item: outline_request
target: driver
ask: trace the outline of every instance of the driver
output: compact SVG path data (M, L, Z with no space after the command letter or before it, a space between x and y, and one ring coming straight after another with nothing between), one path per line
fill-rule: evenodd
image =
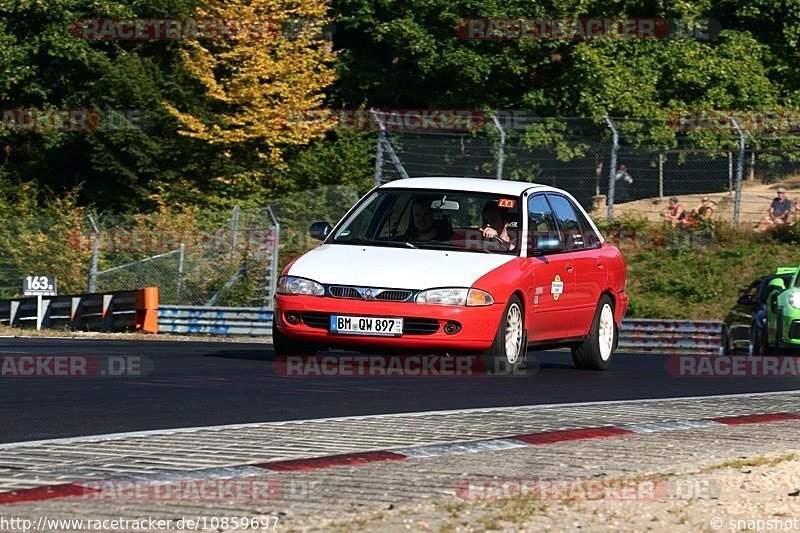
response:
M510 216L507 208L500 208L497 201L489 201L484 206L482 212L482 224L481 232L484 238L498 241L510 250L516 249L516 240L513 229L510 234L508 228L510 220Z
M408 241L449 241L452 237L451 230L448 218L444 215L439 219L435 218L435 210L431 207L433 202L440 198L425 196L418 196L413 199L412 204L412 226L407 236Z

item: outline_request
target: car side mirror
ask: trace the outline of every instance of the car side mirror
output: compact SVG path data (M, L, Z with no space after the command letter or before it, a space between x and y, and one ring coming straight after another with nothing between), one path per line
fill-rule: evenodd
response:
M563 242L559 237L550 235L538 235L533 237L533 246L531 251L533 255L543 255L554 252L563 250Z
M311 224L309 231L311 237L317 240L324 241L327 237L333 228L329 223L322 221L324 222L316 222Z
M771 291L782 291L786 289L785 284L783 279L781 278L774 278L776 279L772 279L769 283L768 286Z

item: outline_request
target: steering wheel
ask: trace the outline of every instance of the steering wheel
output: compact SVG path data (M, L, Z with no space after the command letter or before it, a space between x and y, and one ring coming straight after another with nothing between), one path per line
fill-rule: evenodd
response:
M484 240L488 240L490 242L494 242L502 246L505 251L509 251L510 249L510 243L503 240L498 236L500 235L494 235L494 236L487 239L487 237L484 237Z
M503 240L496 235L491 239L501 245L506 251L510 250L510 243Z

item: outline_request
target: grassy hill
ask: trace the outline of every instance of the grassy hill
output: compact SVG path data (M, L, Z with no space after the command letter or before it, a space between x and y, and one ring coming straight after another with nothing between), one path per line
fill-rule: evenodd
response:
M750 228L736 231L724 224L697 230L674 229L661 225L655 225L645 219L623 218L603 223L601 228L607 239L620 247L628 265L628 291L630 298L629 317L660 318L722 319L738 297L738 288L746 286L756 278L774 271L777 266L800 265L800 224L756 235Z

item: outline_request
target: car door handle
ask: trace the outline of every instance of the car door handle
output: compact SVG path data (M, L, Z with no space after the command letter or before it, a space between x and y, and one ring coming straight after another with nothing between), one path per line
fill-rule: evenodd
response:
M604 268L604 264L602 260L600 259L598 259L596 264L599 269L603 269Z
M572 264L567 264L566 269L567 272L572 272L574 267L573 266Z

